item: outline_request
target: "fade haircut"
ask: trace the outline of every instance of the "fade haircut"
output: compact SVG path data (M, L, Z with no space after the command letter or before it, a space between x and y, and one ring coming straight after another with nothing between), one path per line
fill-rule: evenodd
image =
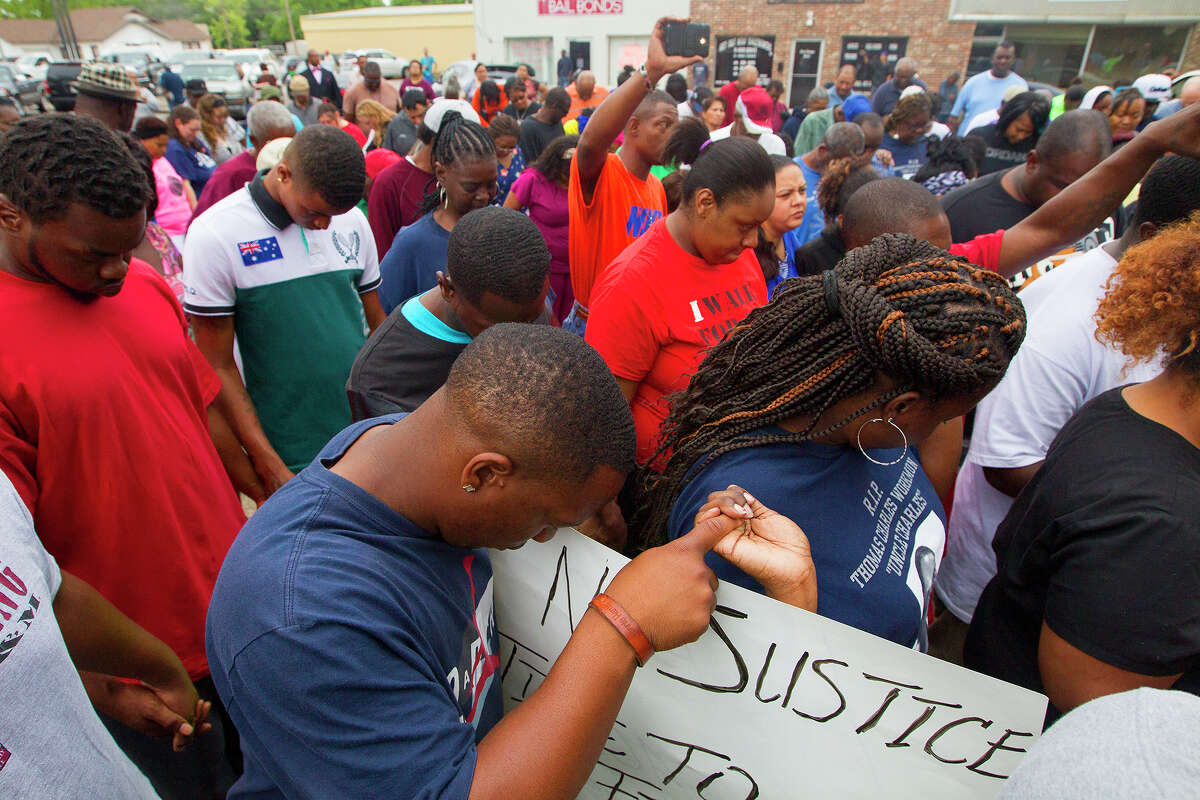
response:
M284 152L283 159L306 187L318 193L324 201L334 208L349 210L362 198L367 178L364 156L359 145L349 134L332 126L318 124L306 126L294 136Z
M1161 226L1185 220L1200 208L1200 160L1175 154L1169 154L1160 158L1150 170L1142 181L1133 222L1136 226L1146 221Z
M486 292L507 301L519 305L530 303L542 294L549 274L550 256L545 241L535 223L526 215L514 210L497 206L489 206L464 215L450 234L447 252L447 273L456 289L472 304L478 305Z
M517 467L530 470L532 474L582 484L603 464L625 475L634 467L635 433L631 410L612 374L599 354L581 338L557 327L506 323L493 325L472 340L453 365L446 384L447 401L453 414L476 436L507 455Z
M429 101L423 90L419 88L410 87L403 93L401 104L404 109L414 109L420 105L428 105Z
M570 96L563 87L553 87L547 94L544 102L544 106L560 110L565 114L569 112L571 103Z
M1112 148L1112 132L1104 115L1092 109L1076 109L1062 114L1050 123L1040 137L1035 148L1041 161L1050 161L1076 153L1094 155L1101 159L1108 156Z
M665 104L669 105L673 107L677 106L677 102L671 95L664 91L660 90L654 90L646 94L631 116L640 120L652 115L660 105Z
M920 222L944 214L940 202L925 186L895 176L870 182L855 191L846 202L842 226L843 234L847 242L868 242L883 234L892 233L908 233Z
M73 203L80 203L111 218L126 219L146 210L150 184L124 142L105 126L91 118L60 113L46 113L21 119L0 140L0 191L36 225L62 218Z

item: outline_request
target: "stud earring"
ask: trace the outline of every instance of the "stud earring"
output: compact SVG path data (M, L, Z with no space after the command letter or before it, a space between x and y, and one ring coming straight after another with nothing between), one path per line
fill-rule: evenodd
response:
M468 493L472 493L476 491L476 487L470 484L464 484L462 487L463 490Z

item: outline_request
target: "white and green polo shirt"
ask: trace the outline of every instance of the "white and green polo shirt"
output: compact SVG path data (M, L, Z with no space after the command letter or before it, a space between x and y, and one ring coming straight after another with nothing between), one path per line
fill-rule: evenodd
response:
M268 194L261 174L245 188L221 200L199 216L189 228L184 247L185 311L198 316L233 316L245 383L269 441L290 469L297 471L307 465L330 439L352 420L344 388L354 358L365 341L366 327L360 295L378 289L380 277L375 241L364 214L356 208L332 219L327 230L304 229L293 223L285 208Z

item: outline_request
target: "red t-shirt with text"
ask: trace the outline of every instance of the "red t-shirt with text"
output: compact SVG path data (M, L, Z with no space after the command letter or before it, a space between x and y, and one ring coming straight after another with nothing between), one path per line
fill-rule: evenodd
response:
M115 296L79 300L55 284L28 281L0 271L0 435L0 465L32 513L39 538L62 567L93 586L115 606L172 648L195 680L208 674L205 652L205 620L213 586L227 550L246 518L208 432L207 408L220 390L220 380L190 339L181 306L164 280L145 263L133 260L122 290Z
M664 396L683 390L710 348L718 342L753 309L766 304L768 296L761 268L752 250L746 249L734 263L715 267L683 250L671 236L663 219L617 256L595 285L585 340L600 353L616 377L640 384L631 404L637 432L637 461L643 464L652 457L659 441L659 429L669 409Z

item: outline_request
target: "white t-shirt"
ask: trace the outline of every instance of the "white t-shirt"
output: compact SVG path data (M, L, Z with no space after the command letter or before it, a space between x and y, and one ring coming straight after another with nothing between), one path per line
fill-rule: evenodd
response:
M51 603L62 581L58 565L36 537L30 513L6 476L0 471L0 593L5 601L0 606L0 696L3 700L3 712L0 716L0 796L8 800L42 800L46 798L157 798L148 781L122 752L94 712L62 637Z
M999 109L990 109L975 116L970 120L965 129L961 135L965 135L976 129L998 122L999 113Z
M969 622L980 595L997 570L992 543L997 528L1010 509L1014 500L991 486L985 478L983 467L1018 468L1041 462L1060 429L1081 406L1094 397L1116 386L1148 380L1162 371L1158 363L1129 365L1123 353L1095 340L1094 314L1116 262L1103 246L1067 259L1061 266L1028 285L1019 295L1026 308L1028 323L1026 337L1000 384L978 404L968 455L958 475L949 527L949 544L937 578L938 596L957 618Z
M781 138L777 135L770 132L759 134L757 141L769 155L787 155L786 146ZM714 141L722 139L729 138L732 132L733 124L712 131L709 138Z

